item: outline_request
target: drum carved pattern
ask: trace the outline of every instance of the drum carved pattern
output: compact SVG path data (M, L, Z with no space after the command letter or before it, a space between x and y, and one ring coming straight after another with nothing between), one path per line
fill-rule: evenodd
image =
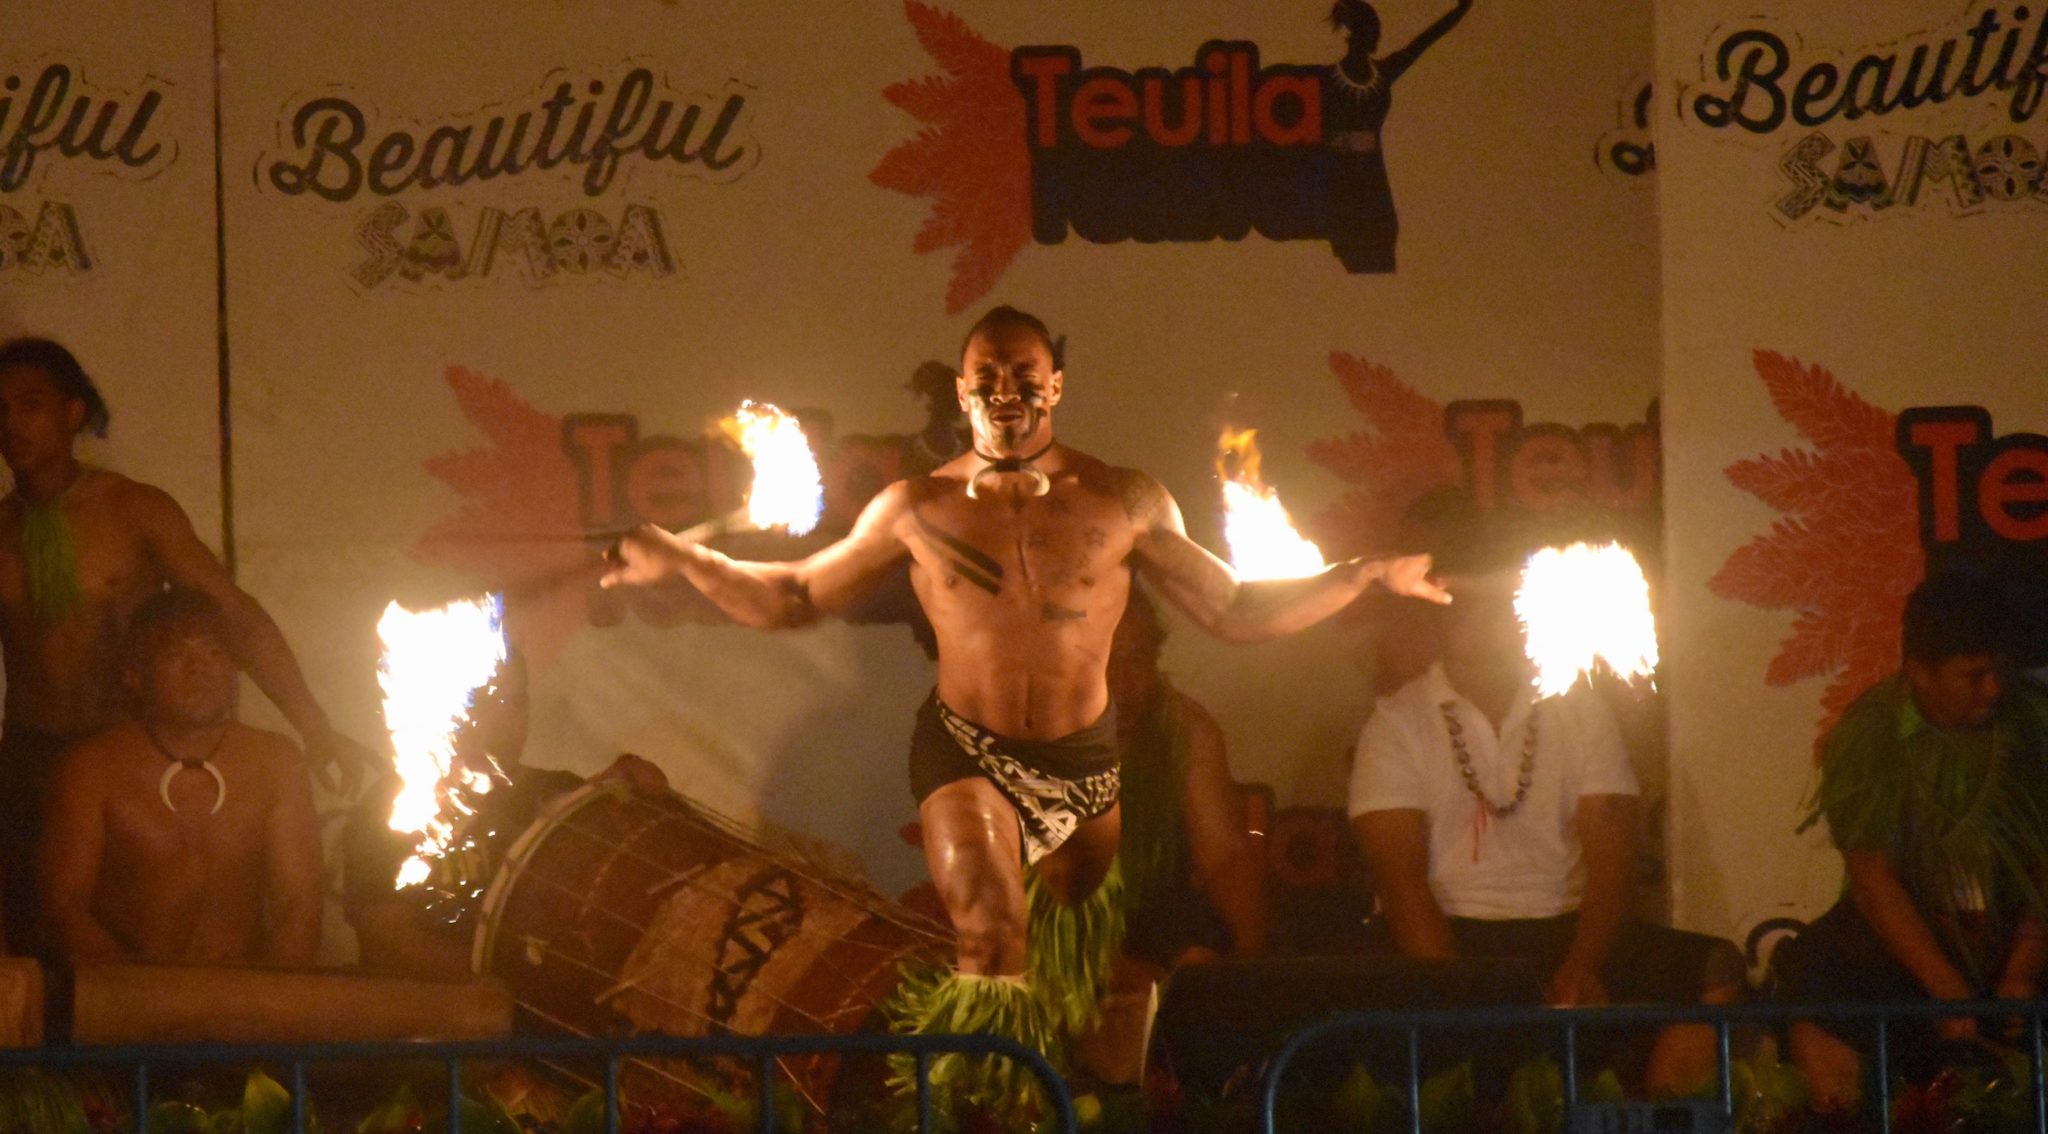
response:
M788 870L772 865L748 880L735 896L735 905L721 933L713 975L709 985L707 1015L721 1026L730 1024L741 998L777 949L799 933L805 911L797 890L798 881Z

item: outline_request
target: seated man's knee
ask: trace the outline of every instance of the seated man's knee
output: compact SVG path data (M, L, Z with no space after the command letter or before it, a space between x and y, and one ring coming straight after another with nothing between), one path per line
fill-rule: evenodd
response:
M1861 1086L1861 1059L1852 1047L1812 1022L1793 1021L1788 1031L1791 1060L1805 1078L1813 1109L1826 1113L1848 1110L1858 1105Z
M1700 999L1706 1003L1728 1003L1740 999L1747 987L1747 964L1740 949L1726 939L1716 939L1707 951L1702 968L1700 987Z

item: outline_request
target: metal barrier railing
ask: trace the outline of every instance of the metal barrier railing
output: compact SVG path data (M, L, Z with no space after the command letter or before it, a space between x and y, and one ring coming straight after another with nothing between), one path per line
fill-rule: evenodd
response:
M1889 1134L1893 1127L1890 1057L1893 1021L1962 1018L2019 1020L2023 1022L2025 1050L2030 1059L2029 1088L2035 1134L2048 1134L2048 1063L2044 1063L2044 1017L2048 1017L2048 1000L2011 1001L1976 1000L1873 1004L1869 1003L1692 1005L1684 1006L1639 1005L1562 1009L1523 1006L1435 1011L1341 1012L1291 1033L1266 1063L1258 1106L1258 1128L1265 1134L1275 1134L1281 1082L1291 1064L1303 1049L1345 1033L1400 1034L1405 1040L1408 1130L1421 1134L1421 1037L1427 1032L1520 1028L1555 1028L1560 1041L1562 1089L1567 1112L1580 1103L1578 1057L1580 1032L1591 1029L1688 1023L1710 1024L1716 1028L1716 1088L1721 1117L1732 1124L1734 1117L1732 1030L1741 1024L1779 1024L1794 1020L1871 1021L1875 1028L1875 1052L1872 1060L1877 1128Z
M754 1060L758 1082L756 1129L762 1134L776 1134L775 1086L778 1061L784 1057L827 1055L914 1055L918 1131L933 1130L933 1100L929 1072L932 1059L949 1054L1004 1057L1025 1065L1039 1081L1061 1131L1074 1134L1078 1128L1072 1095L1064 1080L1041 1054L1006 1038L990 1035L853 1035L832 1035L582 1038L515 1038L495 1041L290 1044L83 1046L0 1049L0 1067L60 1068L133 1066L132 1092L137 1134L144 1132L150 1110L150 1069L152 1065L266 1065L288 1067L292 1132L306 1134L308 1113L307 1066L360 1061L438 1061L446 1076L449 1134L461 1134L463 1092L461 1066L465 1060L569 1060L601 1062L605 1134L619 1134L621 1118L620 1063L640 1059L728 1058Z

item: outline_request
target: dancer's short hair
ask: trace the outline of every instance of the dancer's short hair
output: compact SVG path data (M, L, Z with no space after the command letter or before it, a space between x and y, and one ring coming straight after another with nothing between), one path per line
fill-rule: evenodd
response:
M217 600L205 592L185 587L172 587L150 596L139 605L132 616L125 637L126 654L131 664L140 664L155 656L156 652L182 635L197 632L205 633L227 643L229 635L225 611Z
M102 395L72 352L54 340L37 337L17 337L0 343L0 369L22 366L36 367L47 376L64 397L85 402L87 413L82 429L105 438L110 420L110 413Z
M1051 358L1053 370L1064 370L1064 337L1056 338L1040 318L1013 306L1000 305L989 310L971 327L962 341L960 350L961 356L976 337L1002 330L1023 329L1033 333L1045 346Z

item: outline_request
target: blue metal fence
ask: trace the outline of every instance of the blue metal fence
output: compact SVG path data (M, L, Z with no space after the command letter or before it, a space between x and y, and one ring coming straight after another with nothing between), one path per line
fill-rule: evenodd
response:
M725 1058L753 1061L758 1079L757 1131L773 1134L776 1129L774 1094L778 1059L795 1056L908 1054L914 1057L918 1131L933 1130L930 1062L946 1054L1005 1057L1023 1064L1038 1078L1060 1130L1073 1134L1078 1130L1072 1095L1064 1081L1042 1055L1012 1041L991 1035L844 1035L667 1037L647 1036L600 1039L520 1038L494 1041L223 1045L217 1044L80 1047L55 1046L0 1050L0 1067L81 1068L133 1067L131 1089L138 1134L150 1110L151 1068L178 1065L274 1066L288 1069L292 1132L307 1132L307 1069L315 1064L368 1061L432 1061L442 1063L446 1081L449 1134L462 1130L462 1063L467 1060L526 1059L601 1063L605 1134L618 1134L621 1118L619 1071L622 1062L641 1059Z
M291 1129L297 1134L307 1131L308 1068L322 1064L376 1061L432 1061L444 1068L450 1134L461 1132L464 1061L518 1059L579 1062L601 1066L605 1132L617 1134L621 1123L620 1065L631 1060L720 1058L750 1061L757 1070L756 1130L766 1134L776 1131L774 1095L779 1060L787 1057L906 1054L914 1057L918 1130L931 1131L934 1101L928 1076L932 1059L949 1054L1004 1057L1023 1063L1040 1082L1057 1128L1070 1134L1078 1130L1072 1094L1062 1078L1041 1054L998 1036L802 1036L626 1037L605 1039L529 1038L451 1043L197 1044L107 1047L63 1046L0 1050L0 1067L132 1068L131 1091L135 1115L149 1114L152 1068L201 1065L284 1067L291 1097ZM1868 1020L1876 1035L1869 1119L1878 1130L1892 1130L1891 1048L1896 1022L1959 1017L2019 1020L2030 1070L2033 1130L2048 1134L2048 1061L2044 1061L2044 1030L2048 1030L2048 1000L1809 1005L1635 1006L1576 1009L1517 1007L1432 1011L1337 1013L1291 1033L1266 1062L1256 1122L1263 1134L1276 1134L1281 1085L1300 1053L1348 1035L1397 1036L1404 1042L1408 1130L1421 1134L1422 1041L1425 1035L1546 1029L1556 1036L1566 1113L1581 1101L1580 1043L1583 1032L1697 1022L1716 1029L1716 1103L1725 1122L1735 1119L1733 1030L1741 1025L1780 1025L1791 1019Z
M1580 1102L1579 1042L1582 1031L1622 1026L1651 1027L1674 1023L1700 1023L1715 1026L1717 1038L1717 1098L1721 1117L1730 1124L1734 1118L1732 1031L1739 1024L1780 1024L1799 1019L1871 1021L1876 1040L1871 1069L1877 1095L1868 1106L1878 1130L1892 1131L1891 1064L1892 1025L1897 1021L1960 1018L2020 1020L2030 1064L2029 1088L2035 1134L2048 1134L2048 1065L2044 1065L2044 1017L2048 1017L2048 1000L2024 1001L1934 1001L1899 1004L1745 1004L1722 1006L1617 1006L1577 1009L1506 1007L1444 1011L1340 1012L1291 1033L1267 1062L1261 1085L1257 1123L1263 1134L1274 1134L1282 1080L1301 1051L1344 1035L1396 1035L1405 1041L1406 1102L1410 1134L1421 1134L1421 1042L1425 1033L1552 1029L1557 1036L1566 1113Z

